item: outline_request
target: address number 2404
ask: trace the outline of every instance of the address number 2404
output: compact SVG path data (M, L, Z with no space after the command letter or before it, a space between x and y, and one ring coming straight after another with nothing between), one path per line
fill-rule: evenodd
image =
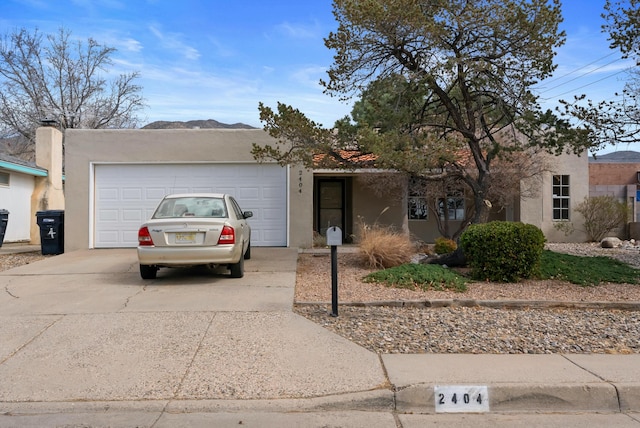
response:
M489 412L489 403L488 388L485 386L457 386L434 386L435 408L436 412L449 413L476 412Z

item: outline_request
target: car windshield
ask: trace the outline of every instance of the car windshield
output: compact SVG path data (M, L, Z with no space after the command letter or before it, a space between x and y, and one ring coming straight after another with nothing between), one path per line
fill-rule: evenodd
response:
M227 212L223 198L201 197L181 197L179 198L172 198L164 199L156 210L152 218L200 217L227 218Z

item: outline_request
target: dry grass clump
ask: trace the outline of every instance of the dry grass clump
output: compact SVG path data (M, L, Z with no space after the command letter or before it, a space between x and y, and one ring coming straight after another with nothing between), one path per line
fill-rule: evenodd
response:
M397 232L388 227L361 225L361 230L359 248L363 263L371 268L380 269L384 269L401 265L409 262L416 251L415 245L411 241L408 235Z

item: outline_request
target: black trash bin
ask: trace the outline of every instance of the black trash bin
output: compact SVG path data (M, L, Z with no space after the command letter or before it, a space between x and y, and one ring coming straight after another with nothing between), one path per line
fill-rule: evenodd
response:
M49 210L47 211L39 211L36 213L37 221L40 231L41 251L43 255L61 254L64 253L64 210Z
M0 247L2 247L3 242L8 222L8 219L9 211L4 209L0 209Z

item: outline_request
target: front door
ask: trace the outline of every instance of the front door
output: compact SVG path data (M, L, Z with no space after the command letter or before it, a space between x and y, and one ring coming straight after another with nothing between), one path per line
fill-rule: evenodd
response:
M341 179L318 179L317 184L317 200L316 229L322 236L326 236L326 230L330 227L335 226L340 227L344 234L345 231L345 181Z

